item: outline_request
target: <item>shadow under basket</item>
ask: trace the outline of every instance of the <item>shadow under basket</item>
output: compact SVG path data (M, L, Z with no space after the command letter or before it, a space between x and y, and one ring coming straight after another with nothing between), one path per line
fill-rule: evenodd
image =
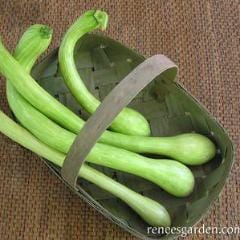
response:
M172 81L157 77L134 98L129 105L143 114L149 122L153 136L170 136L194 131L210 138L217 145L217 153L214 159L208 163L197 167L190 167L194 174L196 182L193 193L187 198L177 198L163 191L160 187L141 178L122 172L91 164L95 168L101 171L112 178L134 190L159 202L169 211L172 219L172 226L186 227L195 225L206 213L213 201L218 197L233 164L233 146L226 132L213 116L192 96L176 80ZM99 35L92 34L84 36L75 48L75 59L77 68L81 77L91 93L101 100L126 76L137 66L145 60L143 56L113 40ZM178 235L163 235L149 231L148 226L138 215L119 199L84 180L78 178L78 191L71 187L62 178L60 169L49 162L44 160L49 167L76 193L105 216L133 234L143 239L172 239ZM65 85L58 66L58 50L55 50L34 68L32 73L43 88L86 121L90 115L77 103ZM154 155L146 155L154 158Z

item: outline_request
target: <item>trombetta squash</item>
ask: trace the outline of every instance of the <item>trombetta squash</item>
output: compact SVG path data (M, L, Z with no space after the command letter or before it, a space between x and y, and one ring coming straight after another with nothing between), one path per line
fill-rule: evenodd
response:
M29 74L33 65L40 54L45 51L51 41L52 31L49 27L37 24L32 26L25 32L12 57L0 40L0 71L7 79L7 97L11 108L18 120L25 128L18 125L0 111L0 131L20 144L42 156L60 167L62 166L65 156L85 122L44 90ZM141 114L132 109L125 108L113 122L111 129L119 132L105 131L87 157L87 161L96 164L133 174L146 179L156 184L169 193L177 197L186 197L194 190L194 177L191 171L186 165L198 165L208 162L214 157L216 150L215 145L205 136L195 133L187 133L169 137L149 137L150 129L147 121ZM59 62L62 74L70 90L78 101L92 114L100 103L85 87L76 69L73 56L75 44L84 34L98 28L106 29L108 17L104 11L89 11L82 15L70 28L64 37L59 50ZM153 226L170 226L171 222L168 212L161 204L149 198L142 196L87 165L84 163L78 175L111 193L125 202L134 210L149 224ZM166 156L172 159L153 159L137 153L151 153Z
M91 167L86 164L83 164L79 172L79 176L109 192L120 199L127 204L145 221L151 226L160 226L167 227L171 225L171 219L169 214L165 207L159 203L134 191L119 183L113 180L107 176ZM13 121L9 118L0 110L0 131L7 136L21 145L47 159L61 168L66 156L63 154L49 147L41 142L25 129L20 126Z
M156 183L168 192L175 196L182 197L187 196L192 192L194 185L194 178L192 172L184 165L174 160L162 160L151 159L135 153L119 148L100 143L96 143L94 147L89 154L87 158L87 161L97 164L134 174ZM8 90L8 99L10 107L21 124L36 136L40 140L51 147L64 153L68 152L76 136L76 135L66 130L55 123L33 107L16 91Z
M102 31L106 28L108 20L108 16L106 12L101 11L97 10L91 10L86 12L80 17L76 20L74 24L69 28L64 37L61 43L59 50L59 63L62 75L66 84L73 95L80 104L90 113L94 113L97 108L100 104L99 100L90 93L84 84L77 70L74 59L74 51L75 45L80 38L87 33L101 27ZM114 120L111 125L111 129L118 132L130 135L137 135L150 136L150 127L146 119L138 112L134 110L129 108L125 108Z
M103 144L97 143L90 153L87 159L88 161L108 167L134 174L147 179L157 184L170 193L176 196L182 197L190 194L194 185L194 178L190 170L182 164L172 160L160 160L150 159L140 155L119 148L108 146ZM9 84L7 94L10 106L17 118L23 125L43 142L56 149L66 153L69 149L74 140L75 136L74 134L62 128L49 119L30 104ZM8 79L11 82L13 82L10 76ZM174 178L169 178L169 176L174 176ZM19 61L22 60L15 56ZM28 75L25 71L24 75ZM10 60L12 58L9 54Z
M126 203L150 225L155 226L164 226L166 227L171 225L171 220L167 210L159 203L147 197L141 195L121 184L113 180L102 173L85 164L80 168L79 176L93 183L103 189L111 193ZM25 129L17 124L0 111L0 131L15 141L50 161L61 168L66 156L44 144ZM18 44L14 54L21 64L24 69L28 72L30 72L32 66L40 54L45 51L49 44L51 39L51 32L46 37L45 32L48 27L41 25L33 25L25 32ZM7 82L8 86L8 92L19 94L18 93L8 80Z
M169 138L158 138L139 136L130 136L119 133L109 131L105 131L99 140L100 142L140 153L156 153L172 157L186 164L193 165L198 165L211 160L215 153L215 146L209 139L203 136L192 134ZM21 66L10 54L0 41L0 71L12 84L18 91L29 103L48 117L67 129L71 129L71 132L78 133L84 125L84 121L70 110L45 91ZM49 32L46 28L44 34L45 38Z

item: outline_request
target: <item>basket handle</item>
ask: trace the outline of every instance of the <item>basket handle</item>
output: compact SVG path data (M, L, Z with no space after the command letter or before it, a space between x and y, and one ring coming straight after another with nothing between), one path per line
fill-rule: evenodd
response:
M170 59L163 55L154 55L140 64L131 72L108 94L92 116L87 121L77 136L68 153L64 162L61 172L63 179L75 189L78 175L82 164L92 148L95 144L101 135L111 124L113 120L125 106L129 104L136 95L155 78L160 75L166 80L170 81L174 81L177 73L177 67Z

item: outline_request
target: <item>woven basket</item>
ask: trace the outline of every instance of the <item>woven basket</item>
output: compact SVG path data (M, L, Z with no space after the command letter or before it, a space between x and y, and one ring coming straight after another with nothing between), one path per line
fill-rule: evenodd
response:
M92 166L132 189L159 202L165 206L171 215L173 226L193 226L205 215L209 207L218 196L225 182L233 163L233 145L225 131L213 116L175 80L171 81L157 77L134 98L129 105L143 114L150 123L153 136L169 136L194 131L205 135L214 141L217 147L217 153L214 159L207 164L197 167L191 167L195 177L196 183L194 191L188 198L177 198L170 195L157 186L139 177L107 168L91 164ZM82 38L75 49L75 61L81 77L90 91L101 100L126 76L141 63L145 60L143 56L111 39L97 35L91 34ZM148 225L125 204L110 194L90 183L78 178L78 189L72 188L63 178L59 168L44 160L49 167L75 192L104 215L131 233L143 239L172 239L177 235L152 235L147 232ZM89 114L76 102L65 85L58 67L57 50L55 50L34 68L32 74L47 91L65 105L86 120L89 118Z

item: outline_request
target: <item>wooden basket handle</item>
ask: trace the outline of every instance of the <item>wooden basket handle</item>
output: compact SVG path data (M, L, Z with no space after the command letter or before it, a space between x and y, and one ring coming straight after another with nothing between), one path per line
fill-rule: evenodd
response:
M131 72L108 94L92 116L87 121L75 139L67 155L61 170L61 174L64 180L75 189L77 190L76 185L78 174L83 163L89 153L101 135L111 124L114 119L124 107L128 105L131 101L139 92L159 75L164 75L164 79L170 81L174 81L177 73L177 67L170 59L163 55L154 55L140 64Z

